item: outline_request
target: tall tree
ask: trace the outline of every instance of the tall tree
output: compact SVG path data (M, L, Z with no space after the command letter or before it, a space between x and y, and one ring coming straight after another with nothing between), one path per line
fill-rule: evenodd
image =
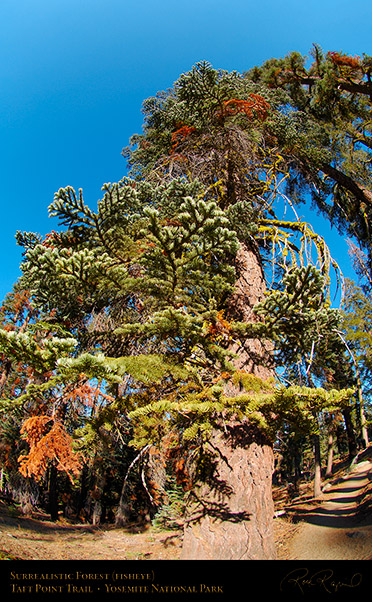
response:
M133 444L141 450L149 444L156 445L174 430L191 468L185 482L190 489L183 556L188 558L239 559L275 558L271 485L273 466L272 440L275 429L275 408L284 412L301 397L301 387L286 391L274 387L273 329L263 323L253 308L265 297L268 260L273 267L274 283L296 263L310 259L312 246L322 275L326 275L332 262L324 242L303 222L277 219L272 207L278 195L282 197L282 181L288 177L288 163L270 129L272 123L285 123L290 99L286 91L270 88L238 74L215 70L207 63L201 63L179 79L171 90L144 102L144 134L132 138L132 148L126 150L132 177L103 187L104 195L95 213L85 204L82 193L68 187L58 192L49 210L67 229L44 240L20 233L17 240L26 248L22 282L38 307L68 328L79 344L69 357L54 358L64 379L83 374L119 385L125 380L128 385L121 401L133 426ZM350 394L304 388L303 395L315 404L340 402ZM302 283L304 291L310 280Z
M133 151L124 150L135 177L161 181L180 175L197 179L207 186L220 206L231 216L239 214L240 224L236 229L241 245L236 257L236 280L234 290L226 302L226 318L247 323L258 320L252 309L263 297L266 288L265 275L262 261L265 257L264 242L282 240L283 257L294 250L282 230L297 229L304 234L304 225L277 220L272 207L276 197L281 194L281 184L289 175L287 164L281 155L282 150L271 134L270 129L279 119L283 125L290 98L286 91L275 90L235 73L217 72L205 63L201 63L177 81L172 91L148 100L144 105L145 119L144 134L132 138ZM214 470L215 479L229 483L228 493L209 491L205 482L200 486L199 505L210 497L212 506L219 498L226 507L245 509L251 516L249 521L228 521L228 512L222 521L205 511L201 519L198 505L195 514L200 517L197 526L193 524L193 513L185 533L184 557L269 557L273 555L272 531L265 526L271 523L272 505L261 501L271 499L270 484L273 458L269 441L264 442L261 431L256 432L248 422L230 423L225 433L219 431L213 444L220 452ZM229 350L238 353L234 361L235 369L248 371L266 379L273 375L272 348L261 331L261 336L247 336L228 346ZM239 390L225 385L226 393L238 395ZM323 257L322 269L328 260ZM213 547L209 544L213 533ZM262 485L253 487L254 482Z
M255 311L264 316L266 325L276 343L275 348L277 366L281 368L281 378L292 383L313 387L321 385L330 388L351 386L354 380L351 360L347 353L347 346L340 332L342 317L340 310L330 308L326 292L325 279L320 272L311 266L293 269L285 275L277 289L270 292L261 303L256 306ZM320 496L321 490L320 427L319 423L320 413L325 411L320 406L316 407L309 403L308 408L313 417L310 430L313 439L315 467L314 490L315 496ZM342 378L340 374L340 365L342 365ZM344 406L346 412L348 407Z

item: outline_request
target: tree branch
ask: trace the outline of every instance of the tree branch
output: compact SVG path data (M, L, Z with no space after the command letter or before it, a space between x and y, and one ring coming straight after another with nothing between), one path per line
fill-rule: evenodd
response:
M354 197L360 201L372 206L372 192L368 190L363 186L360 186L354 179L328 164L323 163L320 167L321 171L330 177L339 184L353 194Z

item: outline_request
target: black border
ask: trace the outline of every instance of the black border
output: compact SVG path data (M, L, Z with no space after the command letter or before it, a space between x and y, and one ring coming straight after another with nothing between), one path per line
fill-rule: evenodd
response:
M346 595L353 596L370 595L372 590L372 571L369 561L163 561L142 561L138 560L108 561L1 561L2 592L9 601L34 601L41 602L49 600L62 601L108 601L127 600L131 602L188 600L193 601L206 600L226 601L260 599L270 596L274 602L278 600L337 600Z

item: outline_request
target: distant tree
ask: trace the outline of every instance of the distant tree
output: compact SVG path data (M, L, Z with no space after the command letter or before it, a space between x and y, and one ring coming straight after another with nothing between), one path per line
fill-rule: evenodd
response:
M367 257L365 253L355 244L348 238L349 255L352 261L353 266L356 274L363 290L367 292L371 291L372 287L372 276L369 270Z
M358 389L358 411L360 435L365 447L369 443L368 426L365 414L365 409L366 401L369 402L372 389L372 360L371 349L372 335L371 331L372 321L372 305L370 300L370 296L365 294L361 288L351 281L347 279L343 307L344 312L343 329L348 350L351 357L356 381Z
M341 388L353 384L353 373L350 360L347 356L345 343L339 333L342 315L339 310L331 308L327 297L324 276L312 266L294 269L284 276L279 287L266 295L265 299L256 306L255 311L265 319L266 327L275 343L277 366L281 368L281 378L289 382L313 388L320 385L326 388ZM293 408L293 415L286 417L287 422L292 423L302 436L312 434L314 449L314 496L319 496L321 492L321 424L330 418L332 411L338 413L341 409L348 410L348 405L331 407L312 406L310 399L306 409L312 416L307 433L304 424L296 424L294 419L297 414ZM341 382L339 376L340 362L344 368Z

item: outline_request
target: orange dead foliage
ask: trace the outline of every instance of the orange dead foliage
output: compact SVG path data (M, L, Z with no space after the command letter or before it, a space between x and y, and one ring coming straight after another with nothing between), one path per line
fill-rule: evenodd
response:
M72 474L78 475L81 465L81 457L73 451L72 444L72 438L66 431L63 425L47 415L39 415L28 418L24 423L20 431L25 438L30 447L29 454L21 454L18 460L20 465L19 470L22 475L26 477L34 476L36 480L40 480L46 472L50 461L54 461L58 470L66 472L72 481Z
M232 116L243 112L249 119L257 118L263 121L267 118L269 106L269 104L261 95L253 93L249 93L250 98L246 100L232 99L223 102L223 107L217 114L219 118L224 118L228 116Z
M181 127L174 132L173 131L171 139L172 141L172 154L174 153L179 143L186 139L195 129L194 127L185 125L182 125Z
M228 336L231 330L231 325L223 316L224 313L222 309L221 311L217 312L215 320L208 323L207 327L207 331L210 336L211 334L211 339L216 339L223 336Z
M51 231L50 233L46 234L43 242L42 243L43 246L49 248L54 249L56 245L56 244L60 243L60 235L55 231Z
M331 59L333 63L339 66L343 66L348 67L352 69L361 69L361 64L360 57L358 56L353 57L343 54L336 52L328 52L327 54Z

